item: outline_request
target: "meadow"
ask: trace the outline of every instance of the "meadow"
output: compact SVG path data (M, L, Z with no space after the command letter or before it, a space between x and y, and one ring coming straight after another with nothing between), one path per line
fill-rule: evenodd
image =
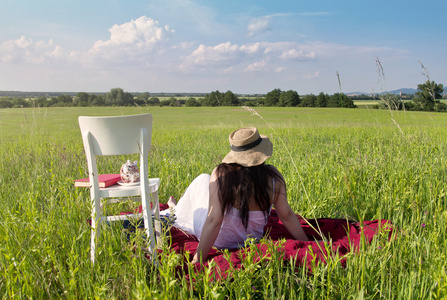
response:
M189 298L232 299L445 299L447 295L447 114L363 109L301 108L256 108L255 112L240 107L196 108L153 107L57 108L0 109L0 294L2 298L133 299L185 299ZM111 226L104 230L99 245L97 264L91 265L89 256L90 238L90 206L88 189L73 187L73 180L87 175L87 166L77 119L78 115L127 115L148 112L154 115L152 147L149 158L149 172L152 177L160 177L162 181L159 193L162 203L172 196L179 198L193 178L202 173L210 173L228 151L228 134L239 127L257 126L262 134L268 135L274 144L274 156L267 161L282 172L287 182L289 202L294 211L307 218L341 218L359 221L385 218L393 223L394 229L391 241L379 235L371 244L363 244L359 252L348 253L344 268L336 254L327 258L327 263L315 266L311 272L275 257L281 251L272 245L272 258L255 263L247 259L244 269L221 281L212 281L206 272L196 274L189 269L190 277L176 276L175 266L182 262L183 257L170 252L167 239L162 246L161 263L158 270L151 265L138 247L134 248L122 233L120 226ZM124 157L101 159L98 171L104 173L117 173ZM138 246L144 242L137 234L134 241Z

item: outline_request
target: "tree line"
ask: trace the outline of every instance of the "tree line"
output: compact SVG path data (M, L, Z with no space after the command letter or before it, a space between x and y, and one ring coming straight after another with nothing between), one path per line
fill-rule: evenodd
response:
M342 93L337 93L330 96L322 92L318 96L311 94L300 97L297 92L292 90L282 91L279 89L275 89L269 92L264 96L250 97L241 97L230 91L225 92L213 91L203 97L190 97L186 99L179 99L172 97L160 100L158 97L151 97L148 92L144 93L134 94L127 92L120 88L115 88L104 94L91 94L84 92L77 93L74 97L70 95L61 95L50 97L50 98L43 96L28 99L21 97L4 97L0 98L0 108L25 107L84 106L132 106L136 105L143 106L207 106L211 107L220 106L239 106L243 105L254 106L305 107L346 107L351 108L355 107L353 100Z
M91 94L84 92L78 92L74 97L70 95L59 95L48 98L44 96L28 99L21 97L0 97L0 108L25 107L77 106L185 106L189 107L200 106L214 107L219 106L240 106L301 107L330 107L355 108L353 97L349 97L343 93L337 93L330 95L322 92L318 95L310 94L300 97L296 91L291 90L283 91L279 89L274 89L263 96L249 97L240 97L229 90L225 92L213 91L203 97L190 97L186 99L178 99L174 97L165 98L161 100L157 97L152 97L148 92L135 94L127 92L120 88L115 88L104 94ZM399 95L389 94L377 96L382 103L375 108L383 108L395 110L447 111L447 104L440 102L444 90L443 85L428 80L424 83L418 85L418 91L411 100L404 100Z
M447 112L447 104L440 101L443 97L444 88L442 84L438 84L433 81L428 80L422 84L418 84L418 90L412 98L411 101L404 101L400 96L392 94L386 94L381 96L381 100L380 108L395 110L425 111Z

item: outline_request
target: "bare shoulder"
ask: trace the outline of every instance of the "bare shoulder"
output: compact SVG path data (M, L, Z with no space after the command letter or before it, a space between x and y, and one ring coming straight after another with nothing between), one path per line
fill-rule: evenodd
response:
M217 168L218 167L214 168L213 172L212 170L210 181L212 181L216 180L218 175L217 172Z
M286 190L285 181L281 173L275 166L271 165L266 165L268 168L279 176L280 180L275 180L275 179L269 183L269 186L270 190L274 189L273 192L273 198L271 204L275 205L276 207L276 204L279 198L286 195ZM275 175L272 177L274 178L277 176Z

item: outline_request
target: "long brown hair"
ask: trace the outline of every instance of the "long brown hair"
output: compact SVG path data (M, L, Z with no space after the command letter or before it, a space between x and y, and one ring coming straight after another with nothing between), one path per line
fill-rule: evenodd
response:
M216 167L219 189L219 201L220 199L223 215L232 206L239 209L239 215L246 230L247 229L249 218L249 201L253 198L255 202L264 213L265 218L267 219L269 210L271 206L271 192L269 188L271 187L272 178L284 184L284 180L280 173L272 166L263 164L251 167L243 167L234 163L228 164L222 163Z

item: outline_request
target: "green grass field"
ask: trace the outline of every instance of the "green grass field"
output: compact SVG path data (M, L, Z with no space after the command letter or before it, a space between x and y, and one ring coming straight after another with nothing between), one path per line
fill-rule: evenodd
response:
M199 298L222 299L244 298L297 299L445 299L447 295L447 125L447 114L418 112L394 112L370 109L290 108L256 108L256 114L240 107L198 108L149 107L127 108L74 108L0 109L0 294L2 298L147 299ZM87 167L77 120L78 115L125 115L151 112L154 118L152 144L149 160L150 176L161 178L160 199L164 203L170 195L178 198L194 177L204 172L209 173L228 151L228 134L239 127L257 126L262 134L268 135L274 144L274 155L268 162L277 166L286 179L291 207L306 218L347 218L359 221L373 219L387 219L393 222L395 229L391 243L379 237L359 252L347 254L346 267L342 267L336 255L328 258L327 264L315 267L311 274L284 261L272 259L256 264L247 260L243 269L221 282L211 281L206 272L192 276L193 284L182 277L175 277L175 267L183 258L170 252L163 245L162 263L156 271L137 248L136 253L116 225L104 230L99 245L98 263L92 266L89 259L90 228L87 221L91 215L88 189L73 187L73 180L86 175ZM116 173L125 158L102 158L99 172ZM142 240L137 235L134 242L141 246Z

